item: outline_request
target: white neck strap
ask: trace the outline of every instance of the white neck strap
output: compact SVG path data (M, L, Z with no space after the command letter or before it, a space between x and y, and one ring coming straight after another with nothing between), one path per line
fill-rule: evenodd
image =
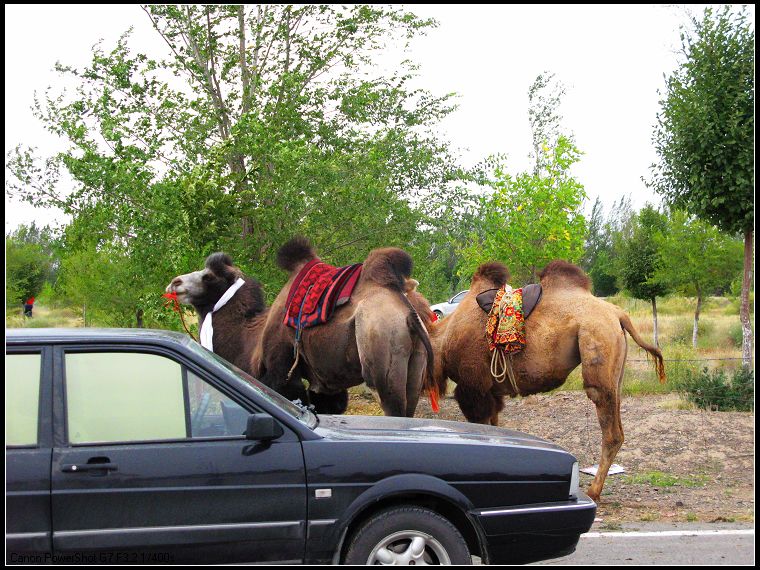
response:
M200 332L200 342L202 346L213 352L213 335L212 314L224 306L245 283L245 282L242 278L238 278L234 284L227 290L214 306L211 312L207 314L202 324Z

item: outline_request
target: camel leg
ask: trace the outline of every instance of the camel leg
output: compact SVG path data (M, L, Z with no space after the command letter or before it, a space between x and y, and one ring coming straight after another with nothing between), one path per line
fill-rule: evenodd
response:
M422 389L423 383L423 377L426 372L426 354L424 350L414 350L411 355L407 371L406 394L406 417L414 417L415 413Z
M497 401L491 392L484 392L465 386L459 383L454 392L454 396L458 403L460 408L468 421L474 423L479 423L489 425L493 425L494 416L498 422L498 412L501 408L498 406Z
M593 500L598 501L609 469L624 441L624 436L620 412L620 394L619 385L625 358L625 349L622 344L617 351L614 346L605 346L593 340L584 339L579 334L584 389L588 397L594 402L602 433L601 456L597 473L587 492Z
M309 401L314 406L317 413L324 414L344 414L348 406L348 390L342 390L334 394L326 394L318 393L311 390L308 391Z
M491 425L495 426L499 426L499 413L503 410L504 406L504 397L500 395L496 394L492 391L492 395L494 403L494 407L490 421Z

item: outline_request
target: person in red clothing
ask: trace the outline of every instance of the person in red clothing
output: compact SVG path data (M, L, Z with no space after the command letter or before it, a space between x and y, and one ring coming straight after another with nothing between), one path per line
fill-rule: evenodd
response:
M28 317L32 317L33 304L34 304L35 299L32 295L25 301L24 306L24 315Z

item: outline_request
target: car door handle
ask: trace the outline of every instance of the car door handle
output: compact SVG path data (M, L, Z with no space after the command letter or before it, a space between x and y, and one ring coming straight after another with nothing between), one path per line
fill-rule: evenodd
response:
M111 463L96 463L92 464L66 464L62 466L62 471L65 473L74 473L88 471L100 470L117 471L119 467L115 464Z

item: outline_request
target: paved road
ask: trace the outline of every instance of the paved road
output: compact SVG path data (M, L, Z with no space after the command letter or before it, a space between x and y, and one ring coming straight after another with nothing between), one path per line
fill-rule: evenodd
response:
M582 536L575 553L561 558L534 563L538 565L749 565L754 564L754 524L671 524L643 523L634 525L624 525L621 531L612 532L595 530Z

